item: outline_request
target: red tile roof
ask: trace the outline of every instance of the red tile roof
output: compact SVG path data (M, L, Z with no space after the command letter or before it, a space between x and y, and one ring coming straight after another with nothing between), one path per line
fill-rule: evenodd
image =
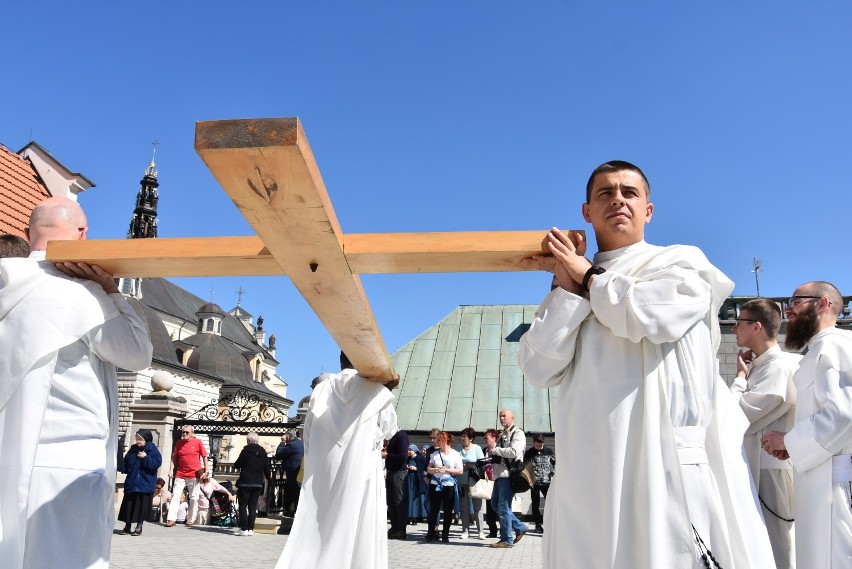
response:
M32 209L40 202L50 196L48 190L36 173L31 163L17 154L0 144L0 205L0 233L9 233L23 237Z

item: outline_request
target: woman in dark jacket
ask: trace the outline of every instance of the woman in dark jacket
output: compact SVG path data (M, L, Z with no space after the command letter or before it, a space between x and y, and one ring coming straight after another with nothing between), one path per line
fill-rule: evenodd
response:
M265 480L269 479L271 475L270 463L264 448L258 444L259 437L256 432L249 432L246 437L248 443L242 450L233 467L240 469L240 475L236 483L238 490L237 495L240 527L234 531L235 535L247 536L252 535L256 517L258 500L264 485Z
M152 498L157 480L157 472L162 462L162 457L159 451L152 441L153 437L150 430L140 429L135 436L135 444L128 450L118 470L126 474L124 489L124 496L119 510L118 519L125 522L125 527L121 533L137 536L142 533L143 522L150 513L152 508ZM135 528L131 533L131 526L133 522L137 523Z

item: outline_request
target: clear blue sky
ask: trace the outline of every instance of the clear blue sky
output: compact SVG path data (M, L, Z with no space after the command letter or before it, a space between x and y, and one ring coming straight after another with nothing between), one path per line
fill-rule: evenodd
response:
M0 142L17 151L32 138L97 185L79 198L90 217L90 238L124 238L138 188L156 138L160 188L159 230L162 237L251 234L251 230L193 150L194 122L214 119L299 116L303 124L344 232L515 230L585 227L579 212L589 171L608 159L625 159L642 166L651 181L655 215L646 235L650 242L696 244L737 284L735 295L754 295L753 256L762 259L761 294L786 296L802 281L825 278L852 295L848 231L852 142L852 4L845 2L572 2L432 1L282 2L41 2L37 7L16 1L4 7L0 31L5 50L3 87L0 91ZM549 275L537 273L369 276L362 278L387 346L392 353L461 304L538 304L549 287ZM305 397L315 374L337 368L338 349L287 278L177 279L183 287L232 309L239 286L247 291L242 304L278 338L279 371L290 386L290 399Z

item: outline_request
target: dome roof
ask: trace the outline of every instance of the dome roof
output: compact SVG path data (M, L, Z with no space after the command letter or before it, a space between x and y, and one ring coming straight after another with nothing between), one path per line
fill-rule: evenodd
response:
M253 375L248 361L241 351L226 339L214 334L194 334L182 341L197 346L190 355L186 364L189 368L211 375L232 381L242 386L256 388L257 384L253 379Z
M176 364L178 363L173 343L163 322L152 308L131 297L126 297L126 299L133 308L135 312L143 318L147 323L151 342L153 346L153 358Z
M197 309L196 315L204 313L214 313L224 315L225 314L221 308L217 305L211 302L204 304Z

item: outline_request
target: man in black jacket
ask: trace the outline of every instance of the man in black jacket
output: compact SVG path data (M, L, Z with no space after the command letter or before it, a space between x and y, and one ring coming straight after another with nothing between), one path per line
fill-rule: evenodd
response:
M285 434L285 442L280 445L276 451L275 458L282 460L286 476L284 491L284 514L294 515L298 505L300 490L301 486L297 479L304 455L304 445L302 440L298 438L296 432L291 430Z
M271 475L271 467L265 449L258 444L259 437L256 432L249 432L247 436L247 444L242 450L233 467L240 469L240 475L236 483L238 490L237 494L239 505L239 529L234 531L234 535L248 536L252 535L257 512L257 503L265 482Z
M535 529L536 532L543 532L542 519L542 515L540 511L540 506L541 494L546 498L552 476L555 470L555 455L552 449L544 446L544 438L540 433L534 436L534 443L532 448L528 449L524 456L524 462L532 462L534 471L536 476L536 481L531 490L532 512L536 524Z

